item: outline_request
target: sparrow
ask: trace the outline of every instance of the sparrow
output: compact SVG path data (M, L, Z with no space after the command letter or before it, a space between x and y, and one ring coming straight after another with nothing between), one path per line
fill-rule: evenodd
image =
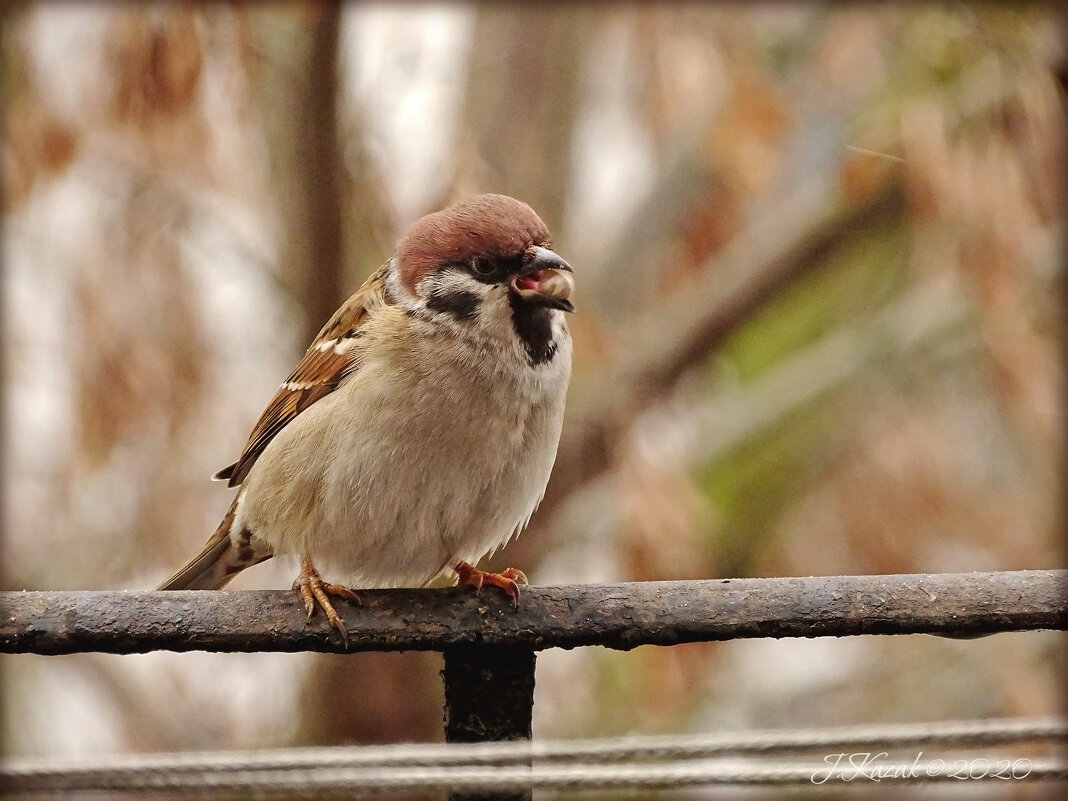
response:
M474 565L522 532L542 498L556 456L571 365L572 344L565 313L572 312L573 270L552 248L549 229L527 204L502 194L484 194L419 219L404 233L391 257L331 317L262 413L237 461L213 475L238 491L218 528L199 553L157 589L222 589L238 572L279 554L295 555L300 565L295 583L309 620L318 606L347 645L347 632L330 596L358 600L352 588L423 586L449 570L463 585L500 587L517 607L523 571L484 572ZM323 580L320 569L330 575L338 584Z

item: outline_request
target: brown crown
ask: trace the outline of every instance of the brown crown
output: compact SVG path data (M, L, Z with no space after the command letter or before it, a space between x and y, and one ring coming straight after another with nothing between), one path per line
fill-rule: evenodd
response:
M527 204L505 195L484 194L423 217L412 225L398 244L396 256L402 284L412 293L416 284L429 272L446 263L467 261L477 255L501 258L518 256L534 245L545 247L551 246L551 236L545 224Z

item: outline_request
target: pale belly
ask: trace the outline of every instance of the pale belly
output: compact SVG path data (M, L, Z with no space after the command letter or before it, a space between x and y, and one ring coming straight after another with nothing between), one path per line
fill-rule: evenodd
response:
M244 482L234 530L246 527L279 554L308 555L326 579L363 587L421 586L461 559L473 563L507 541L525 525L541 498L555 458L563 411L563 393L544 383L521 387L498 386L499 382L479 383L476 375L447 391L429 382L404 392L388 376L369 365L357 379L314 404L279 433L263 453ZM516 393L526 396L517 404Z

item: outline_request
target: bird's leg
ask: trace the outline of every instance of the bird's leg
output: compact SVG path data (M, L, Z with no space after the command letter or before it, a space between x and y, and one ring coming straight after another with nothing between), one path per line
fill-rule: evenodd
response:
M515 568L508 568L500 573L492 573L483 571L466 562L460 561L453 567L459 578L458 583L461 587L467 585L474 586L477 592L484 584L499 587L511 598L513 607L517 609L520 595L519 583L528 584L527 576L521 571Z
M344 622L334 608L329 598L331 595L359 602L358 596L349 588L323 581L320 575L312 563L310 557L305 555L300 558L300 571L293 588L299 590L308 618L313 616L317 604L323 610L331 626L338 630L346 647L348 643L348 637Z

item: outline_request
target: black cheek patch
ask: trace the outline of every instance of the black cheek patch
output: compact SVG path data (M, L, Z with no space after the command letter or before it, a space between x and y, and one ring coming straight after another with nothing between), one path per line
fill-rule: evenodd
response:
M477 315L481 300L477 294L463 290L451 289L453 290L440 291L431 293L427 300L427 308L432 311L448 314L458 321L464 321L472 319Z

